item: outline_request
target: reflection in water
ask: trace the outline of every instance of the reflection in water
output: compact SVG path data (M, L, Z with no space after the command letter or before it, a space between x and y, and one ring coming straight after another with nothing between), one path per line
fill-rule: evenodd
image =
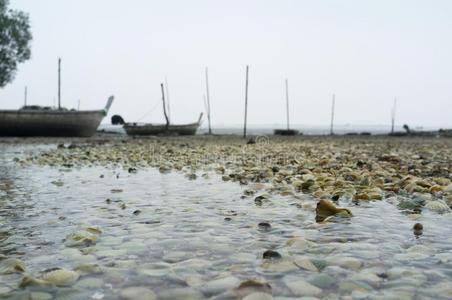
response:
M163 299L183 299L189 295L195 300L217 296L222 299L235 299L237 295L231 292L243 280L258 278L270 283L274 296L288 297L314 296L321 298L337 299L342 295L350 295L354 298L384 299L390 296L401 299L417 295L421 298L448 298L450 291L446 287L452 278L452 241L449 233L452 223L447 217L426 212L417 221L423 224L423 234L413 237L413 220L385 201L371 202L362 207L350 203L339 203L353 212L354 218L338 219L336 223L316 224L314 211L300 204L316 204L311 198L299 199L277 195L256 203L252 197L243 198L243 186L223 182L215 176L190 180L177 173L162 174L155 170L140 170L136 173L129 173L125 170L102 168L85 168L75 169L28 166L20 167L12 161L18 146L1 146L0 182L0 250L2 255L23 259L28 273L36 277L42 276L42 271L54 268L76 269L82 275L73 285L65 287L38 287L16 288L22 278L22 274L0 275L0 294L19 299L28 299L30 293L38 291L56 299L118 299L136 291L135 287L145 288L142 293L153 293ZM101 231L100 238L75 246L67 241L73 232L82 237L88 229ZM276 252L282 257L270 261L261 259L268 249Z

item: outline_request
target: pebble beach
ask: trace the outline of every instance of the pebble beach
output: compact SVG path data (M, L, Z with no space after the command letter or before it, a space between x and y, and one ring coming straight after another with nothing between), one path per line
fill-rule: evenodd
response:
M0 144L0 299L243 299L247 300L268 299L452 299L452 138L420 138L321 136L280 137L258 136L245 139L233 136L160 137L141 139L102 136L90 139L4 139Z

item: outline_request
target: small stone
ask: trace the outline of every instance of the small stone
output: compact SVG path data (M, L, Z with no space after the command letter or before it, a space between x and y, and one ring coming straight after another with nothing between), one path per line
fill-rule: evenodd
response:
M239 287L235 290L235 294L239 297L242 298L246 296L247 295L254 293L260 293L271 294L272 290L272 289L269 283L261 281L255 280L247 280L241 283L240 283Z
M316 296L322 293L321 289L303 280L291 280L289 281L285 281L285 283L291 291L295 296Z
M237 286L240 281L238 278L231 276L227 276L229 277L217 278L219 279L214 279L204 284L203 288L202 286L202 291L203 291L208 294L212 295L214 294L218 294L231 289Z
M319 271L317 267L307 258L302 258L304 257L295 259L294 264L300 268L306 270L314 272L318 272Z
M262 222L258 224L258 229L261 231L269 231L271 230L271 226L270 223L264 222Z
M276 251L270 250L266 250L263 254L263 259L272 259L270 260L276 259L280 259L282 258L281 254Z
M126 288L121 290L120 295L124 300L153 300L157 299L155 293L151 290L147 288L143 287L128 287Z
M330 287L336 283L336 279L333 277L327 274L321 273L322 274L315 275L309 278L308 281L309 283L318 287L318 288L325 289Z
M187 288L176 288L166 289L160 293L159 292L158 299L161 300L183 299L185 300L198 300L205 299L205 298L201 292L189 287Z
M413 227L413 232L415 236L419 236L423 234L423 225L420 223L416 223Z
M254 292L256 293L252 293L241 299L244 300L271 300L273 299L272 295L266 293L258 292Z
M49 300L53 298L53 296L51 294L43 292L32 292L31 291L29 300Z
M352 217L353 215L349 209L341 208L336 207L333 203L333 202L329 200L322 199L317 203L316 210L316 219L315 217L316 222L321 222L325 221L325 219L331 216L337 216L347 218Z
M440 214L450 212L451 209L450 209L448 205L441 201L435 200L437 201L431 201L429 202L424 206L425 208L433 211Z

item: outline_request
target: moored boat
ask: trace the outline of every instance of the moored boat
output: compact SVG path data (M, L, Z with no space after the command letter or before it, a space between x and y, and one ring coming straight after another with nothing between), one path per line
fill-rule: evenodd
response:
M138 123L126 123L122 126L128 135L168 135L195 135L197 130L201 124L203 113L201 113L197 121L197 122L186 124L171 124L167 112L167 107L165 101L165 95L164 86L162 82L161 86L162 98L163 110L166 121L166 124Z
M0 110L0 136L54 136L77 137L88 137L94 135L103 118L107 115L109 109L112 104L114 97L110 96L104 109L98 110L91 110L81 111L77 110L57 109L47 107L33 106L25 106L18 110Z
M195 135L197 130L201 124L201 121L203 114L201 113L197 122L186 124L168 124L136 123L125 123L123 127L128 135Z

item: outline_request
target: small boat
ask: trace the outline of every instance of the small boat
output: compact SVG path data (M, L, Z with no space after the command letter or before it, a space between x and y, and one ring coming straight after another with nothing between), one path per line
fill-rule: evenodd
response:
M192 123L188 124L158 124L146 123L142 124L138 123L125 123L123 127L128 135L195 135L197 130L201 124L201 121L203 114L201 113L197 122Z
M0 136L43 136L78 137L89 137L94 135L102 120L107 114L115 97L110 96L104 109L98 110L81 111L73 109L69 110L65 108L61 107L61 60L59 57L58 64L58 108L33 105L27 105L27 101L26 97L27 93L25 89L25 104L20 110L0 110Z
M166 121L166 124L138 123L125 123L123 127L128 135L181 135L195 135L197 130L201 124L203 113L201 113L197 121L197 122L186 124L170 124L168 115L166 111L167 107L165 103L165 96L163 83L162 82L161 87L163 106L163 110Z
M98 110L89 110L85 111L71 110L37 106L24 106L18 110L0 110L0 136L53 136L76 137L89 137L94 135L102 120L107 114L115 97L110 96L104 109Z

